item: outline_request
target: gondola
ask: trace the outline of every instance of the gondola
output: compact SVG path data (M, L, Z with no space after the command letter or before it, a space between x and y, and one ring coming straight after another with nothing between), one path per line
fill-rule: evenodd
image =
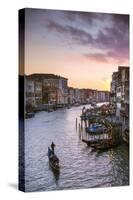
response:
M49 164L52 169L56 171L59 171L60 167L59 162L59 158L54 154L50 148L48 148L48 152Z

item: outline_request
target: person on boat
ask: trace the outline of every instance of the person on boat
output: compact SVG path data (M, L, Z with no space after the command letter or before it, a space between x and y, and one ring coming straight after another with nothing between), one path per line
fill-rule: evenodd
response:
M84 106L82 109L82 115L85 115L86 109Z
M55 163L59 163L59 158L55 155L53 155L53 162Z
M54 156L54 151L55 145L52 141L51 146L51 148Z

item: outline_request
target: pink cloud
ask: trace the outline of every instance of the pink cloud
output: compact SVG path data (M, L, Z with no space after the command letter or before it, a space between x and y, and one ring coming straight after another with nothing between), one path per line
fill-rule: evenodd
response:
M99 53L94 53L90 54L84 54L85 58L87 58L89 60L97 62L108 63L107 56L103 54Z

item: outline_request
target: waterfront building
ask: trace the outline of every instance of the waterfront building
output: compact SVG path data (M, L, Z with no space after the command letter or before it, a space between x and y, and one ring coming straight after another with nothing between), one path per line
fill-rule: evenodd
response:
M87 101L88 103L92 103L94 100L95 102L94 91L93 89L87 89L87 94L86 95Z
M68 87L68 79L63 77L52 74L33 74L26 76L27 81L26 82L26 106L32 107L33 109L38 110L46 108L44 107L50 105L54 107L60 107L64 106L68 104L74 105L75 104L79 105L80 104L96 102L105 102L109 101L109 96L110 96L108 91L100 91L93 89L83 89Z
M76 88L75 87L74 94L75 103L81 103L81 96L80 89Z
M25 104L26 112L32 112L35 105L35 93L34 86L34 82L30 77L26 76L25 77Z
M68 98L67 83L67 79L63 77L52 74L32 74L28 76L31 78L35 81L39 81L41 86L42 86L42 104L51 104L56 105L60 104L65 105L68 103Z
M89 89L87 91L87 101L90 103L95 102L99 103L97 102L109 102L110 94L110 92L108 91L102 91Z
M68 104L68 84L67 86L68 82L68 79L63 77L59 77L59 90L61 95L60 96L60 103L66 105Z
M35 107L40 107L42 104L42 82L39 80L35 80L34 83L34 91L35 95L34 93L35 99Z
M118 79L118 72L113 72L112 77L112 79L110 87L110 100L112 104L116 104L116 95L117 91Z
M117 117L124 116L129 116L129 67L127 66L119 66L118 68L118 72L114 72L112 75L111 88L110 86L111 91L111 95L110 99L111 103L113 103L115 105L116 109L116 115Z
M118 85L117 90L118 88L117 94L118 100L120 103L120 109L121 115L124 115L128 117L129 113L129 67L121 66L119 66L118 71Z
M105 100L106 102L110 102L110 92L109 91L105 91Z
M73 105L75 102L75 89L72 87L68 87L68 104Z
M80 100L82 104L87 103L87 94L86 89L80 89Z

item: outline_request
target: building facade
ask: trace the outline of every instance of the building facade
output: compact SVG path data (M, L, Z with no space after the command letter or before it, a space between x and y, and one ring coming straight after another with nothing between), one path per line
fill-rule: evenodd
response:
M129 116L129 67L127 66L119 66L118 69L118 71L113 73L112 75L111 88L110 86L111 91L111 95L110 99L111 103L115 105L116 109L116 116L120 117L121 116Z
M42 82L38 80L35 80L34 82L34 86L35 100L35 106L37 107L41 105L42 105L42 91L43 93L42 89L43 87L42 86Z
M73 105L74 105L75 101L75 89L72 87L68 87L68 104Z
M112 104L115 104L116 102L116 95L117 91L118 79L118 72L113 72L112 77L112 79L110 87L110 100Z
M35 92L34 81L30 78L27 76L25 78L25 104L26 112L32 112L35 105Z
M32 103L32 107L36 108L37 107L42 107L40 106L45 104L60 105L64 105L68 104L68 92L67 79L63 77L52 74L32 74L28 76L26 76L27 81L26 82L26 105L30 103L31 105Z

